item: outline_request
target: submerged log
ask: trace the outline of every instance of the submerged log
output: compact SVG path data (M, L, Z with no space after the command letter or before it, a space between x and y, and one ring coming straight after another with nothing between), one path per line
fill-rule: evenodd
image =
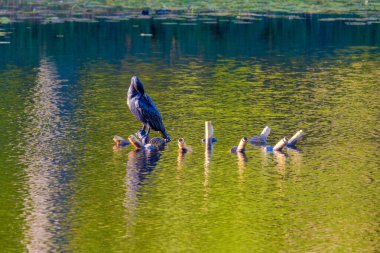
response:
M155 151L162 150L164 147L166 142L158 137L155 137L151 139L148 139L148 143L145 144L135 136L134 135L130 135L128 138L128 139L132 145L133 145L136 150L144 149L150 151L152 151L157 150Z
M149 150L159 150L163 149L165 145L165 141L160 139L159 137L155 137L151 139L150 139L148 143L144 147Z
M288 142L288 139L285 137L279 141L273 148L273 151L280 151L285 147Z
M123 138L119 136L115 135L113 138L113 140L115 143L116 147L121 147L125 146L129 144L130 143Z
M116 135L113 138L113 140L115 143L114 147L113 145L113 150L115 151L120 149L130 144L130 143L121 137Z
M130 142L135 148L136 149L142 149L144 146L141 141L137 139L134 135L130 135L128 138L128 139Z
M295 134L293 135L289 141L288 140L287 146L295 146L300 139L301 141L302 136L303 138L304 132L301 130L300 130Z

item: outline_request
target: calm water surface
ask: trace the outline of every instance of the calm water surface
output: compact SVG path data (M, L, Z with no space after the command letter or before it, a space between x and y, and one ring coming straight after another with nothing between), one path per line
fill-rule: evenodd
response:
M303 19L271 18L267 17L244 24L234 22L233 18L132 19L118 22L101 21L96 23L68 22L57 24L23 22L1 26L0 47L0 146L1 168L0 247L3 252L378 252L380 248L379 223L380 190L379 147L380 24L350 25L342 21L318 21L322 16L307 16ZM137 152L130 147L114 151L112 139L114 134L126 137L141 128L127 108L126 93L132 75L138 75L163 115L164 122L173 140L161 153ZM288 149L281 153L266 153L260 148L249 145L245 156L230 154L230 148L237 145L241 137L258 135L266 124L273 128L268 141L272 145L285 136L289 137L302 128L306 134L298 146L298 151ZM205 120L212 120L218 142L214 144L212 153L207 153L202 142ZM176 139L183 137L194 152L183 155L178 153ZM141 32L154 36L140 36Z

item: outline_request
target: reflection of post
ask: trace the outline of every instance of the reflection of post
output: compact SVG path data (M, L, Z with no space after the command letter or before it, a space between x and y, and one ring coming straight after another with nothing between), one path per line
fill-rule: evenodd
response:
M273 154L275 159L275 160L277 164L278 173L284 178L285 178L285 174L286 156L283 152L276 151L275 150Z
M204 176L204 190L205 208L206 212L208 208L207 206L208 204L208 194L209 188L208 190L209 180L209 168L212 157L213 149L213 138L214 130L211 121L206 121L205 124L205 155Z
M239 181L241 185L244 181L244 173L247 160L247 157L245 153L243 152L237 152L238 161L239 177Z
M176 180L177 178L178 183L180 183L181 179L183 164L183 162L185 158L187 153L185 152L178 151L180 152L178 152L177 165L177 173L178 171L177 175Z
M278 174L282 177L278 180L278 189L279 187L281 194L283 191L283 184L286 174L286 155L283 153L279 151L274 151L273 153L275 161L276 161L277 165L277 170Z
M178 157L177 162L178 160L178 165L177 169L178 171L177 178L178 182L181 178L183 162L187 153L190 152L192 152L191 148L187 147L187 146L185 142L184 138L179 138L178 141Z
M206 212L208 209L208 194L209 188L208 190L209 182L209 168L212 157L213 149L213 145L212 141L206 141L205 148L205 154L204 173L204 190L205 208Z
M299 175L301 171L303 161L302 160L302 155L299 151L295 149L287 148L287 153L290 159L289 159L292 166L292 172L293 174L293 170L295 175Z

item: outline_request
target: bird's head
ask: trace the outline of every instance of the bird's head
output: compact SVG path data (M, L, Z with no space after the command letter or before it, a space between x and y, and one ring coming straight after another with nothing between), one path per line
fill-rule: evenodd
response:
M133 76L131 79L131 86L137 91L143 95L145 94L144 88L143 85L137 76Z

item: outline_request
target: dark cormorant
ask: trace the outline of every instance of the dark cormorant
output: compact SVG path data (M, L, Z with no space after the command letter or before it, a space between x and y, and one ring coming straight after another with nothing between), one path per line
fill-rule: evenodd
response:
M170 137L166 131L160 113L155 105L149 96L145 93L143 85L137 76L133 76L131 80L130 86L128 90L127 100L128 106L134 117L143 123L143 128L139 131L138 135L140 135L143 140L147 140L149 137L150 129L160 132L162 136L165 140L167 142L171 141Z

